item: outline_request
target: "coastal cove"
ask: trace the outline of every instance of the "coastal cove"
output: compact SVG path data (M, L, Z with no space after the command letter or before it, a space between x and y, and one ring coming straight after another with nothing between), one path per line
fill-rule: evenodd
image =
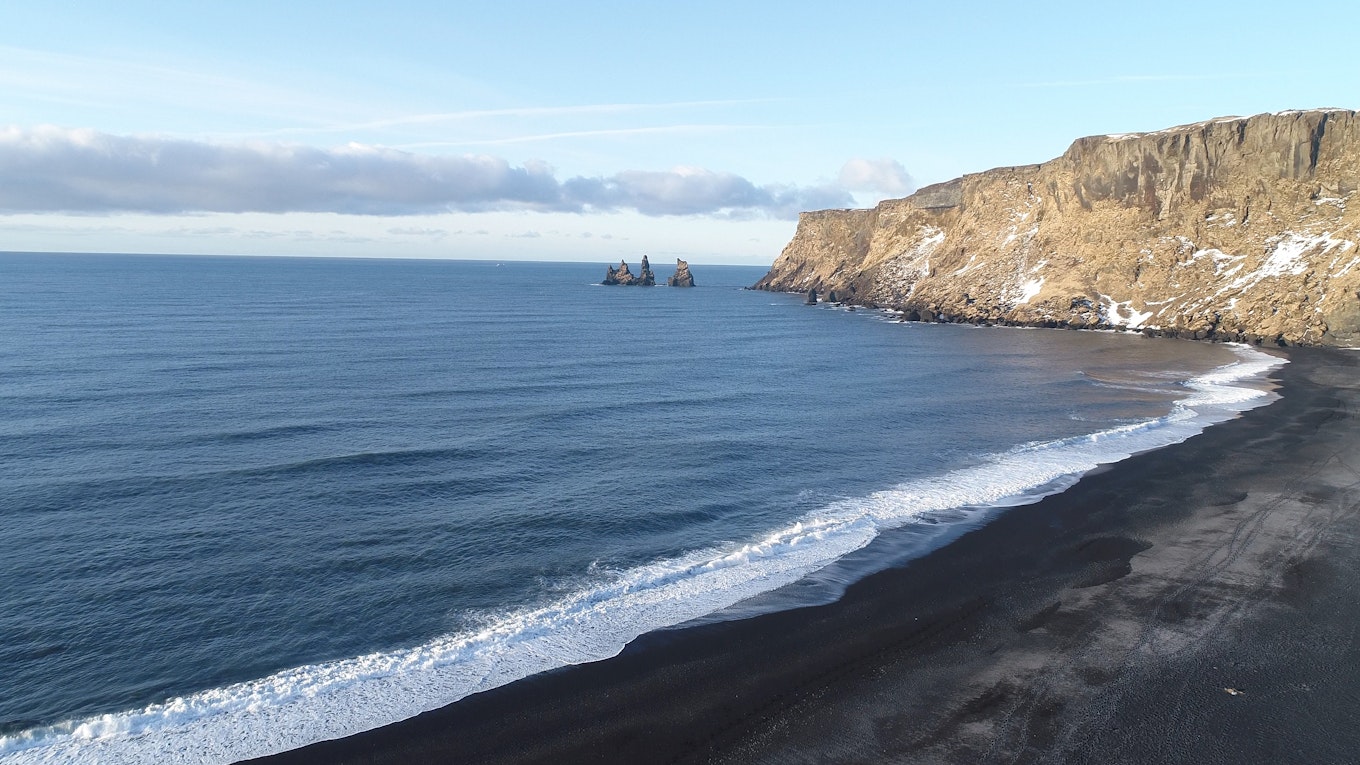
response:
M1360 765L1360 111L1359 2L1299 12L1278 3L648 3L131 3L11 3L0 32L0 765Z
M1353 594L1354 571L1360 568L1360 472L1349 457L1357 452L1354 415L1360 408L1354 354L1297 348L1279 373L1281 399L1179 444L1125 460L1033 505L1017 508L930 555L856 583L834 604L643 636L616 658L537 676L384 729L270 758L269 763L526 762L792 762L1345 763L1357 748L1353 698L1360 683L1360 649L1352 635L1360 610Z
M0 620L23 639L7 648L20 668L4 707L0 762L225 762L341 736L444 706L476 709L491 688L515 689L624 661L676 637L769 620L801 620L884 568L933 559L1105 464L1182 441L1271 399L1264 378L1281 360L1256 350L1119 335L903 324L884 314L805 307L799 297L746 290L754 269L704 267L699 287L681 290L619 290L598 286L596 265L4 255L28 302L10 307L6 354L16 362L2 392L20 415L5 423L8 540L5 580L23 584ZM664 630L715 615L727 620L696 629Z

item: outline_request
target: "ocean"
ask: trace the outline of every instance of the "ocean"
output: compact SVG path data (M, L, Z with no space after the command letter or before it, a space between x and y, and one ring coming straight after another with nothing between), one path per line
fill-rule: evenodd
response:
M599 287L607 264L84 255L0 254L0 763L232 762L386 724L543 670L610 656L642 632L834 599L848 582L931 551L1011 507L1065 488L1090 469L1184 439L1273 397L1266 374L1283 361L1256 349L1104 333L901 323L887 312L804 305L803 296L745 290L765 269L693 265L697 288Z

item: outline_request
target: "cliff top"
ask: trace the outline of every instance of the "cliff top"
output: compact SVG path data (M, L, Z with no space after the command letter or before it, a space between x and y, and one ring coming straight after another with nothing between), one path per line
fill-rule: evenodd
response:
M1112 141L1119 141L1150 136L1179 134L1199 131L1209 126L1268 120L1274 118L1287 118L1317 114L1342 114L1350 116L1356 115L1356 111L1332 107L1302 110L1288 110L1272 113L1265 113L1249 116L1228 115L1153 131L1106 134L1102 136L1092 136L1077 141L1093 138L1102 138Z
M1304 110L1288 110L1245 117L1239 116L1224 116L1153 131L1105 134L1088 136L1076 139L1060 157L1045 163L997 167L987 170L967 174L951 180L922 187L904 199L919 209L943 209L958 205L961 181L981 175L992 175L1000 173L1015 173L1026 174L1036 171L1050 162L1061 160L1071 160L1094 145L1123 143L1146 138L1162 138L1203 132L1209 129L1234 130L1241 131L1264 126L1269 122L1292 123L1318 116L1355 118L1357 111L1332 107ZM880 206L898 201L885 200Z

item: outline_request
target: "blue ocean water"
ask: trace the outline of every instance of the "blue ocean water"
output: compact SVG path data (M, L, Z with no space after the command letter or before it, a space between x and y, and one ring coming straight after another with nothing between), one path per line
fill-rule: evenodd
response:
M377 726L547 668L611 655L639 633L697 619L832 597L843 582L937 543L1007 506L1063 487L1093 466L1177 441L1269 398L1263 376L1278 360L1247 349L1110 334L906 324L880 312L804 306L802 296L744 291L765 269L695 266L696 289L601 287L605 264L0 254L0 762L228 762Z

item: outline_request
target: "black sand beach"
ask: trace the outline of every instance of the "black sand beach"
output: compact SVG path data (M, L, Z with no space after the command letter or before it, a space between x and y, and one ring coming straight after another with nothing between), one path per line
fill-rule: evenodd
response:
M1279 376L1283 399L1175 446L1129 459L1034 505L1017 508L929 556L858 582L835 604L643 636L614 659L539 675L382 729L266 758L270 763L553 762L822 762L1339 763L1360 761L1360 485L1360 433L1353 418L1360 403L1360 354L1293 348Z

